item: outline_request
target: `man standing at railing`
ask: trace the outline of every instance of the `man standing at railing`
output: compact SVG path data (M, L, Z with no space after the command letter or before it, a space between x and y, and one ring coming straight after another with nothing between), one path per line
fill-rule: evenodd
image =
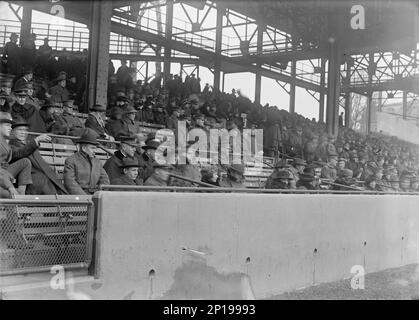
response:
M89 131L84 134L76 141L79 145L79 151L65 160L64 171L64 184L69 193L76 195L92 194L98 190L100 185L109 185L110 183L109 178L99 159L95 158L96 147L100 144L97 140L97 135L90 131Z
M18 75L20 74L21 68L21 50L18 46L17 44L18 36L15 32L10 35L10 41L6 43L3 52L3 59L7 59L6 67L7 65L7 72L11 74Z

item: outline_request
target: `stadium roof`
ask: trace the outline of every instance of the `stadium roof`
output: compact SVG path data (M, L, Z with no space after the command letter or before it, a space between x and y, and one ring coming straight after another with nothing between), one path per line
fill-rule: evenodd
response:
M371 48L377 51L390 51L394 49L404 49L411 50L415 48L419 40L419 1L415 0L360 0L279 0L273 1L257 0L255 1L232 1L224 2L229 8L247 15L295 36L299 37L305 41L322 46L326 44L329 38L341 39L344 50L349 48L351 53L366 52ZM356 14L350 12L353 5L362 5L365 10L365 30L354 30L351 26L351 18Z

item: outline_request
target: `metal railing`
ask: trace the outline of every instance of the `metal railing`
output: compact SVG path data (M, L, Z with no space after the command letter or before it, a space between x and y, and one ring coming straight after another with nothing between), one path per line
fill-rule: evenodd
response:
M47 23L32 22L31 28L31 32L37 35L36 45L38 47L43 44L43 38L49 38L49 44L53 50L61 50L65 48L71 51L81 51L84 49L88 49L89 41L89 32L87 27L79 26L74 23L71 25L59 25ZM13 32L19 35L20 33L20 23L19 21L4 19L0 19L0 46L4 47L5 43L9 41L10 34Z
M390 192L378 191L344 190L346 191L338 190L310 190L288 189L283 190L279 189L263 189L241 188L210 188L202 187L198 188L190 187L173 187L169 186L165 187L155 186L130 186L106 185L102 185L99 191L147 191L151 192L155 191L166 192L188 192L211 193L242 193L265 194L310 194L314 195L323 194L339 194L346 195L350 194L365 195L405 195L418 196L419 192Z
M91 262L92 254L94 213L92 201L84 199L80 200L44 200L0 200L0 276L6 275L49 271L52 266L59 265L67 269L76 268L88 268Z

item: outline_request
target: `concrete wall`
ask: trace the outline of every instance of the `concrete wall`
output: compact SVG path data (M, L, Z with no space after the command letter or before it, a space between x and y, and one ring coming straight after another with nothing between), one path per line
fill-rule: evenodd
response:
M317 283L338 280L351 276L350 271L353 265L363 265L367 273L419 261L419 196L368 195L216 194L149 192L100 192L96 199L100 215L97 234L97 276L99 282L88 292L93 298L140 299L190 298L195 299L263 298L288 290Z
M404 120L400 117L386 113L382 112L377 112L377 132L381 131L385 134L393 136L396 136L401 139L415 144L419 144L419 128L417 124L413 121Z

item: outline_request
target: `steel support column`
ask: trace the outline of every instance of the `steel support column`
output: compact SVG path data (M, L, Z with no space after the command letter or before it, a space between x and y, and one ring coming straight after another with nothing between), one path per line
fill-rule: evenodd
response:
M171 63L171 49L170 42L172 37L173 15L173 0L167 0L166 5L166 12L165 29L165 33L166 43L164 49L164 78L163 76L164 86L169 73L170 75Z
M325 121L324 117L325 107L325 96L324 92L320 91L319 94L319 122L323 122ZM326 61L325 59L321 59L321 68L320 85L322 89L325 89L326 85L325 86L326 78Z
M407 118L407 112L408 114L407 105L407 91L403 91L403 119L406 120Z
M109 41L111 29L112 3L111 1L92 1L92 7L90 19L89 60L88 79L87 83L88 87L88 96L87 100L88 104L85 108L84 112L88 112L88 107L94 104L101 104L106 106L107 100L108 75L109 59Z
M31 32L32 14L32 8L25 2L22 7L22 16L20 32L20 44L22 45L24 41L26 41L28 38Z
M351 93L348 89L345 93L345 104L344 106L345 110L345 114L344 125L347 129L350 125L351 103ZM350 84L351 72L352 68L352 64L351 60L346 62L347 67L347 71L345 79L345 86L349 88Z
M370 53L369 56L368 78L368 89L367 110L367 123L366 128L367 133L371 133L372 113L372 99L373 95L372 82L373 75L375 74L374 61L374 53Z
M326 120L327 130L329 134L334 135L338 134L338 110L339 106L340 84L340 54L339 45L336 41L331 43L330 44L330 50L328 64L327 92L327 101Z
M224 14L224 7L218 2L216 6L217 11L216 30L215 54L214 76L213 89L215 91L219 91L220 89L221 73L221 61L222 39L223 20Z
M292 77L290 84L290 92L289 94L290 98L289 107L289 111L291 114L295 113L295 99L296 87L295 83L296 75L296 70L297 62L296 60L292 60L291 65L291 79ZM293 38L292 48L293 46L293 51L294 51L296 47L296 43L294 39Z
M256 67L257 65L257 69L255 75L255 103L260 104L261 96L261 85L262 75L261 68L262 66L260 62L257 62ZM257 55L261 55L263 50L263 33L265 26L261 24L258 24L257 29Z

